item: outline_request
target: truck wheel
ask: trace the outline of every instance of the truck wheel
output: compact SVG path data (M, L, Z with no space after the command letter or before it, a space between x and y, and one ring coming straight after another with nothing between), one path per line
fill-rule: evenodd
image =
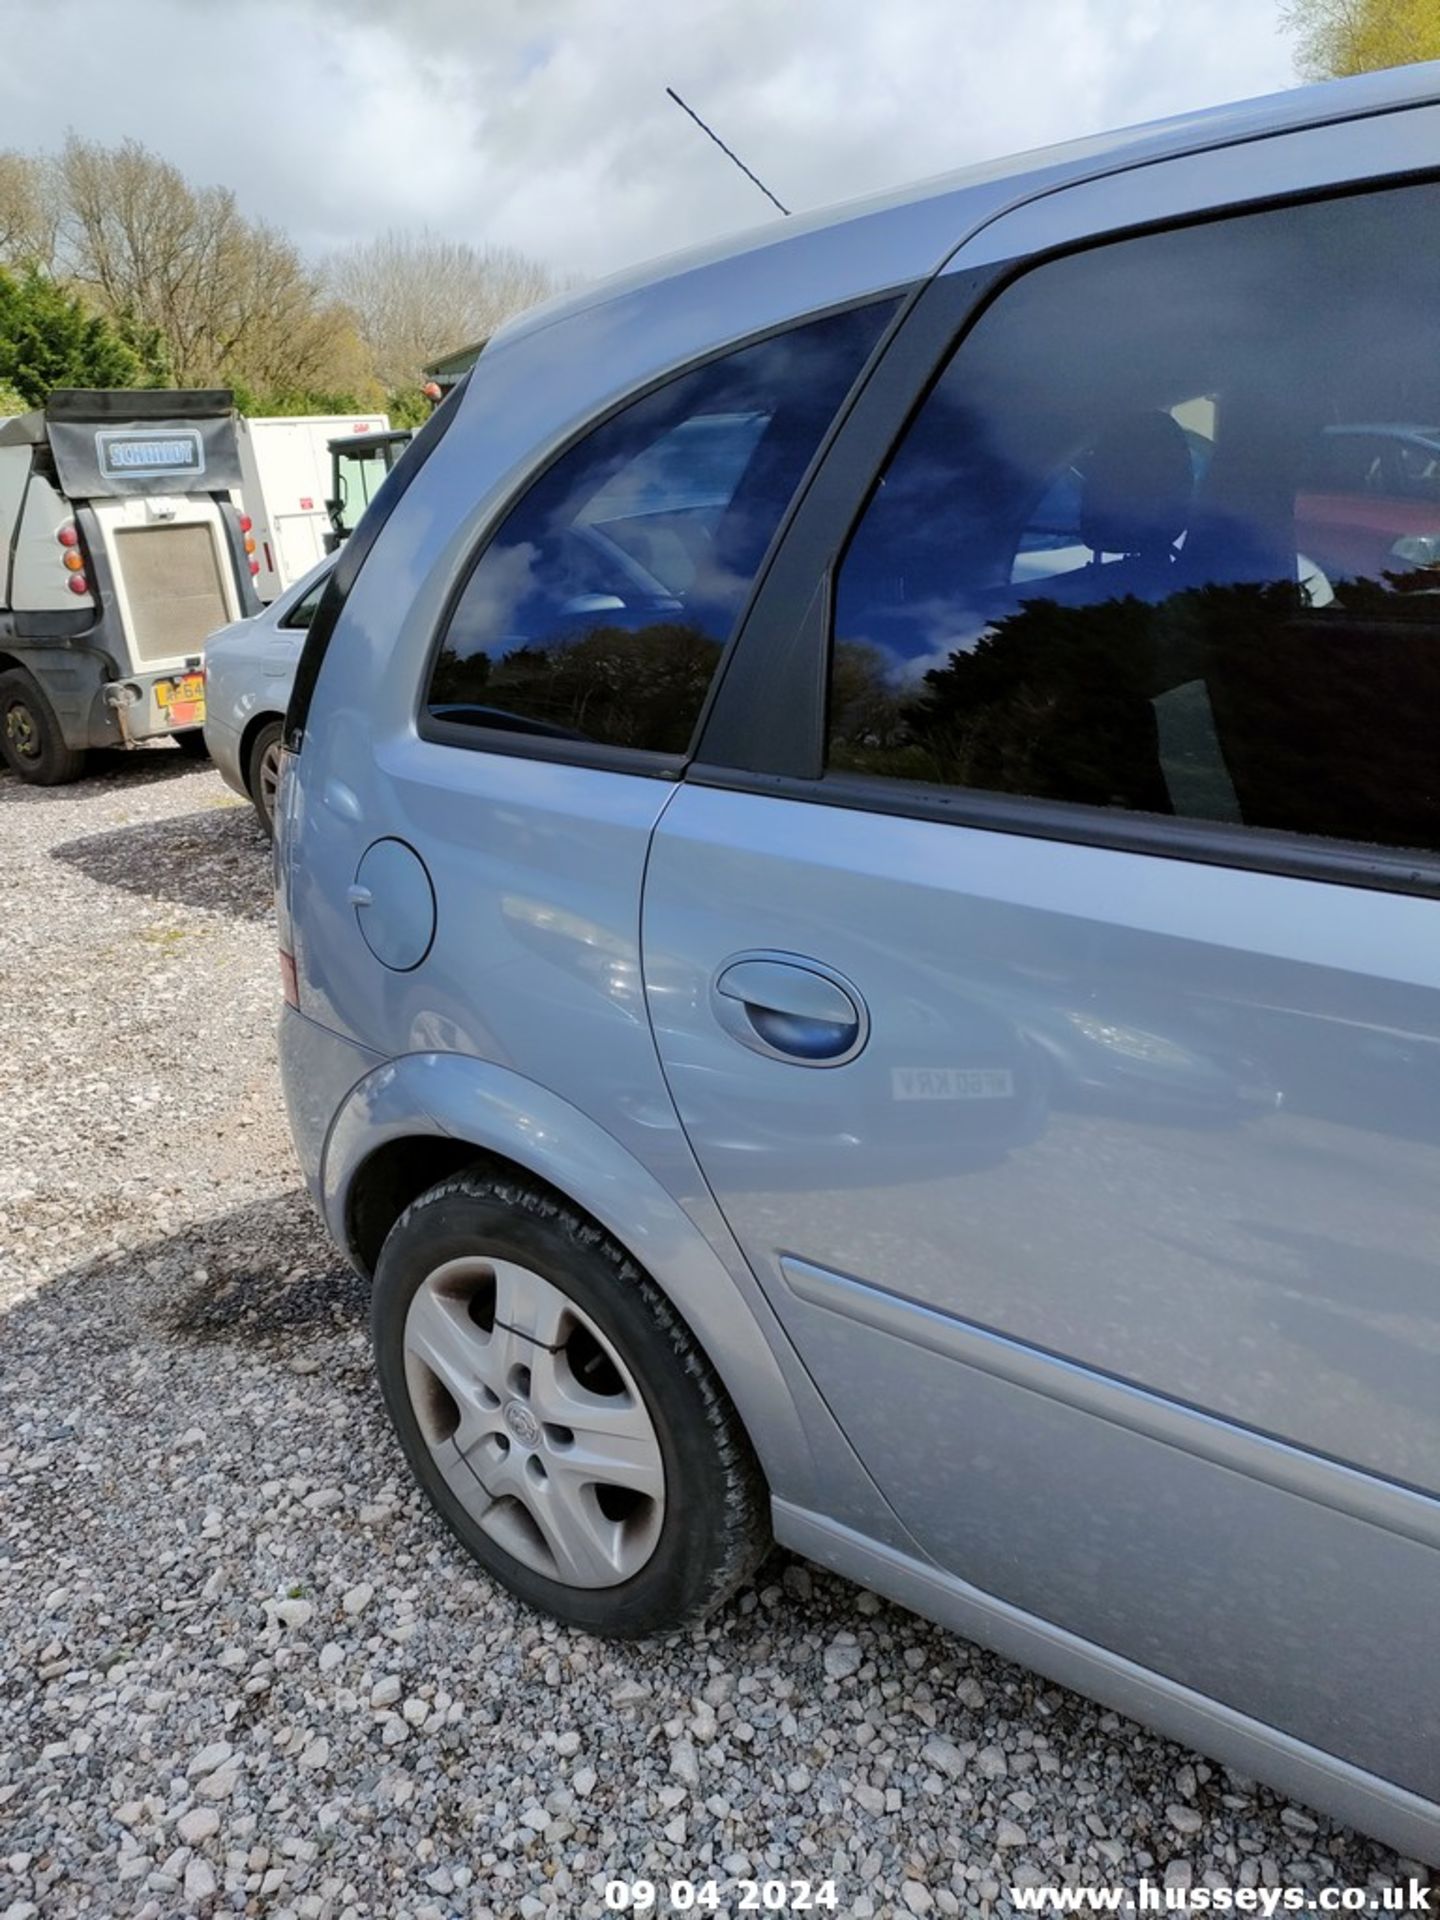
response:
M40 785L58 785L79 778L85 766L85 752L67 746L52 705L35 679L23 669L13 669L0 675L0 753L12 771L26 781Z
M261 825L266 835L273 838L275 802L279 776L284 724L278 720L265 723L256 736L251 747L246 770L247 785Z
M202 760L209 757L202 728L192 728L172 735L175 744L186 757L193 760Z

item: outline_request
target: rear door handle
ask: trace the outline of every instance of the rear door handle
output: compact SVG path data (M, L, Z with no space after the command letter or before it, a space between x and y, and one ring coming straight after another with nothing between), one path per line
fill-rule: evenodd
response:
M737 956L719 969L712 987L712 1006L721 1026L744 1046L770 1057L810 1066L835 1066L858 1055L868 1036L868 1016L857 990L830 969L802 957L768 952Z

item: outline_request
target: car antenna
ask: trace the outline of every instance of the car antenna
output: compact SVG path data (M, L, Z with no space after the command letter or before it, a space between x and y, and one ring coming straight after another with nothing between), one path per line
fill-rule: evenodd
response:
M782 215L789 216L790 211L759 178L683 99L673 87L667 86L665 92L702 130L777 208Z

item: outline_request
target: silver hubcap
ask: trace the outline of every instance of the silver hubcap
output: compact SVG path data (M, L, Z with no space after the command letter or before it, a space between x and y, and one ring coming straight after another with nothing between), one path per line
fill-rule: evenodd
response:
M413 1410L430 1451L449 1488L484 1532L515 1559L546 1577L580 1589L613 1586L635 1575L652 1556L663 1523L665 1494L663 1459L650 1415L628 1371L599 1327L565 1294L533 1271L511 1262L474 1257L450 1261L425 1278L408 1308L404 1336L405 1377Z
M273 818L275 809L281 765L282 745L277 741L267 748L262 756L259 769L259 784L263 807L267 817Z

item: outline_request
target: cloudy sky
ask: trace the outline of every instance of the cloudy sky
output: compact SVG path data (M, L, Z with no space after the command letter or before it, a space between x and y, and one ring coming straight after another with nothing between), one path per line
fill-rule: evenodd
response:
M664 96L667 83L683 93L791 208L806 209L997 154L1294 84L1291 56L1272 0L798 0L60 0L0 0L0 145L42 150L74 129L108 143L134 135L200 180L233 185L247 213L284 225L311 254L395 226L427 226L454 238L515 244L565 272L589 276L771 217L762 197Z

